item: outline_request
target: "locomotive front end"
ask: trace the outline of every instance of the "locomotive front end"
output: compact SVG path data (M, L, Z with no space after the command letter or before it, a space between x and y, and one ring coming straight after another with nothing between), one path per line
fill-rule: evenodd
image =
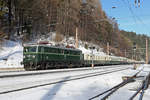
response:
M23 62L25 70L31 70L36 69L36 66L38 62L38 46L24 46L23 57Z

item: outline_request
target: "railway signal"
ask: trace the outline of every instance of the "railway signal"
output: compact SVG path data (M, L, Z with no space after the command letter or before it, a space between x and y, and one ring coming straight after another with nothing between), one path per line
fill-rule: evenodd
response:
M135 42L133 44L133 50L136 50L137 48L137 46Z
M94 56L93 51L95 48L93 45L92 47L88 47L92 50L92 65L91 65L93 69L94 67L94 58L93 54Z

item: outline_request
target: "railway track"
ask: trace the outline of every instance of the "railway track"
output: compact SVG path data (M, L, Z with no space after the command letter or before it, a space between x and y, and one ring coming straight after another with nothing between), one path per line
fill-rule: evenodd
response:
M69 78L65 79L64 77L62 81L62 77L61 79L53 80L54 81L50 80L46 80L41 82L42 81L34 82L30 82L32 83L26 86L21 86L21 83L20 86L17 84L16 88L12 89L13 88L7 89L7 88L4 90L0 91L0 94L4 94L20 91L30 89L44 86L51 85L59 83L68 82L69 81L78 80L82 79L87 78L98 76L106 74L108 74L121 71L129 69L130 68L117 68L119 69L113 68L115 69L108 69L104 71L100 71L96 73L94 73L82 74L73 76L69 76Z
M137 75L143 70L140 70L140 71L136 73L136 74L125 80L119 84L101 93L89 99L90 100L92 100L100 97L101 96L103 97L99 100L106 100L111 96L118 90L129 83L134 82L137 77L138 79L139 75L138 78ZM144 93L144 91L147 87L148 89L148 87L150 80L149 81L150 77L150 72L149 74L143 82L142 86L138 88L137 92L134 93L129 99L129 100L133 100L139 93L140 95L140 96L139 100L142 100Z
M105 69L113 68L113 66L104 66L102 67L88 68L79 68L65 69L52 70L48 70L44 71L46 70L42 71L44 70L38 71L22 71L24 70L20 71L10 71L0 72L0 78L6 78L19 77L24 76L39 75L43 74L58 73L66 72L77 71L90 70ZM115 68L120 68L120 66L116 66Z
M62 69L53 69L41 70L29 71L25 71L24 68L19 68L21 69L18 68L14 69L16 68L10 69L12 68L0 68L0 73L9 73L22 72L34 72L43 71L47 71L60 70L64 70ZM88 69L92 67L83 67L81 68L64 68L65 70L68 69ZM110 68L110 66L95 66L94 69L97 68ZM116 67L119 67L121 65L116 65ZM113 66L113 65L112 64L112 66Z
M150 72L146 77L142 84L142 86L138 88L137 92L135 92L129 99L129 100L133 100L139 93L140 97L139 100L142 100L144 95L144 91L149 87L150 79Z

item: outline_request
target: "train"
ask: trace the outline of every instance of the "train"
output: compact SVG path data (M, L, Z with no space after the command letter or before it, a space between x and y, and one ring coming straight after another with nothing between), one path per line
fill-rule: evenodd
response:
M124 57L108 56L110 55L103 56L91 54L86 54L82 53L82 51L78 49L72 48L60 47L48 45L42 44L32 44L28 45L24 45L23 54L23 61L24 69L29 71L34 70L44 70L49 69L66 68L71 68L84 67L88 67L92 65L96 66L107 65L112 65L129 64L135 64L142 63L142 61L138 61L132 60Z

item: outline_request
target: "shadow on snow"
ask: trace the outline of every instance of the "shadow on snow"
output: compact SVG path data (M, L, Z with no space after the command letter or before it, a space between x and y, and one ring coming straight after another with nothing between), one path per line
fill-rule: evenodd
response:
M53 100L55 97L57 93L60 89L65 83L63 81L62 83L58 83L51 88L50 89L47 93L48 94L46 94L40 99L43 100ZM69 79L71 77L66 77L61 80L62 81Z

